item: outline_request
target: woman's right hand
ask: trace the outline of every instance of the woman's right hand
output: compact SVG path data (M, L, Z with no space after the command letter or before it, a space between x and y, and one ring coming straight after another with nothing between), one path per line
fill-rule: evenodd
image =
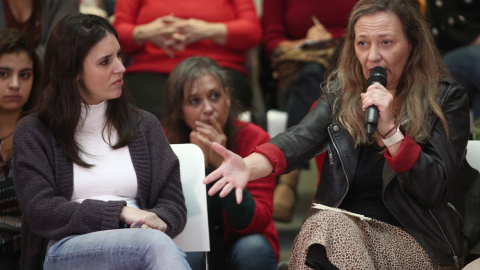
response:
M130 228L148 228L155 229L160 231L165 232L167 228L167 224L161 219L155 213L132 207L124 206L120 214L120 220L124 223L130 225Z
M307 40L313 40L322 41L332 39L333 36L332 35L323 25L319 24L320 25L314 25L309 28L307 32L307 34L305 38Z
M212 144L212 149L224 158L224 159L220 167L215 170L206 177L202 183L207 184L217 181L216 182L207 193L212 196L221 190L220 197L226 197L235 187L235 193L238 205L242 202L242 197L243 191L250 179L250 170L244 160L238 155L227 149L214 141Z
M172 15L167 15L156 19L147 24L139 25L133 30L133 39L140 45L148 41L163 49L169 57L173 57L174 55L173 51L178 47L183 47L184 39L183 35L177 33L177 30L174 28L169 26L176 18Z

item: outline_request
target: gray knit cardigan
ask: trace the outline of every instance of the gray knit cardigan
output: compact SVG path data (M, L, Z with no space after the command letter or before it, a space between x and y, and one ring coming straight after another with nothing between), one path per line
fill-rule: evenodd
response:
M39 120L36 113L19 120L14 136L13 162L14 166L14 183L23 217L22 224L22 253L21 257L22 269L42 269L42 263L45 255L46 245L49 239L58 240L70 235L87 233L104 230L117 229L121 227L120 214L122 207L127 204L123 201L102 201L88 199L80 203L70 201L73 193L73 163L68 160L51 132ZM140 208L156 213L168 226L166 234L173 238L183 230L186 222L186 208L180 180L179 163L178 159L172 150L157 119L149 113L142 111L142 119L137 134L133 142L128 146L138 181L138 198L137 203Z

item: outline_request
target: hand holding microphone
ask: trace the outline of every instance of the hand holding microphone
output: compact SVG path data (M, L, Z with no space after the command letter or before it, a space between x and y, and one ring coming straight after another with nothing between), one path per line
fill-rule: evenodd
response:
M366 131L368 136L372 136L376 129L378 124L379 112L377 106L373 105L368 107L366 111L365 120L365 125ZM374 83L378 83L385 87L386 87L387 83L387 76L386 72L384 68L380 66L375 66L372 70L367 81L367 85L370 86L374 84Z

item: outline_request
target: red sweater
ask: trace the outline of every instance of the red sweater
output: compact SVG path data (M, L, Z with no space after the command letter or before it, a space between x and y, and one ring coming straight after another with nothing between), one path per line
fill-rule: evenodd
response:
M276 179L274 175L248 182L246 188L252 196L255 202L255 213L249 225L244 230L236 230L230 225L225 214L224 216L225 232L227 236L232 232L241 236L249 235L259 233L268 239L272 246L275 255L278 261L279 255L279 241L277 232L273 218L273 193L276 183ZM252 153L256 147L271 140L268 133L258 126L251 123L247 123L240 121L236 121L237 126L244 126L239 132L237 136L237 145L234 152L242 157L245 157Z
M281 42L287 40L297 40L305 37L309 28L314 24L311 17L312 15L316 16L319 20L334 37L340 37L344 35L350 13L357 1L353 0L338 0L334 1L316 0L263 0L263 17L262 21L264 34L263 41L268 57L277 46Z
M188 57L201 55L210 57L218 62L220 66L235 69L247 73L244 67L245 61L245 52L259 43L261 38L261 28L255 8L252 0L185 0L181 1L175 0L119 0L116 2L114 27L116 28L123 51L131 54L132 61L127 68L127 72L149 72L170 73L177 64ZM170 14L183 19L194 18L204 20L208 22L222 22L226 24L227 30L227 38L224 47L209 40L203 40L189 45L182 51L175 51L175 58L169 58L162 49L148 42L141 46L136 45L132 37L133 29L138 25L149 23L155 19Z

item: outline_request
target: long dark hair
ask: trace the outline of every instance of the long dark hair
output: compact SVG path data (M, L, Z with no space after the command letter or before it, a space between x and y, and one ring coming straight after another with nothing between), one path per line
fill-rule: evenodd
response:
M62 148L68 159L83 167L91 167L91 165L82 160L79 155L81 148L74 139L75 131L80 118L81 106L89 107L80 95L78 78L82 77L84 61L91 49L109 33L118 36L115 30L106 19L94 15L80 14L71 14L60 20L52 31L47 42L44 63L44 80L42 84L43 93L38 104L39 119L49 128ZM130 105L128 94L123 88L122 94L119 98L107 101L107 121L104 128L113 129L118 133L118 141L111 147L117 149L127 145L135 138L139 117L138 111Z
M180 119L182 112L182 104L184 101L184 89L194 82L196 79L209 74L215 77L220 83L225 95L227 87L231 97L234 90L228 73L219 66L217 62L207 57L202 57L201 56L188 58L179 63L170 74L166 85L166 89L164 105L164 109L162 115L162 124L167 130L167 137L170 143L189 143L189 135L192 130L185 122ZM224 130L227 140L227 148L231 150L235 148L236 135L239 129L235 125L235 120L239 113L239 103L233 98L231 98L231 105L229 108L229 113Z
M438 91L440 79L449 76L447 70L435 45L429 28L413 0L360 0L352 10L347 29L344 45L337 63L337 68L327 79L327 87L337 85L342 89L341 96L336 102L336 108L341 108L338 117L339 121L353 137L356 145L368 143L370 139L367 135L364 126L364 118L365 114L361 109L360 95L367 86L360 63L356 56L354 48L355 38L354 26L360 17L380 12L390 12L396 15L401 22L404 33L412 47L411 51L396 91L399 106L397 113L398 122L416 142L425 142L430 136L429 126L425 124L433 114L439 118L448 134L448 128L438 100Z
M29 56L33 63L33 80L32 87L29 98L27 100L22 109L22 116L32 109L39 88L41 77L41 71L40 62L33 45L28 39L20 30L10 28L6 29L0 30L0 55L24 52Z

